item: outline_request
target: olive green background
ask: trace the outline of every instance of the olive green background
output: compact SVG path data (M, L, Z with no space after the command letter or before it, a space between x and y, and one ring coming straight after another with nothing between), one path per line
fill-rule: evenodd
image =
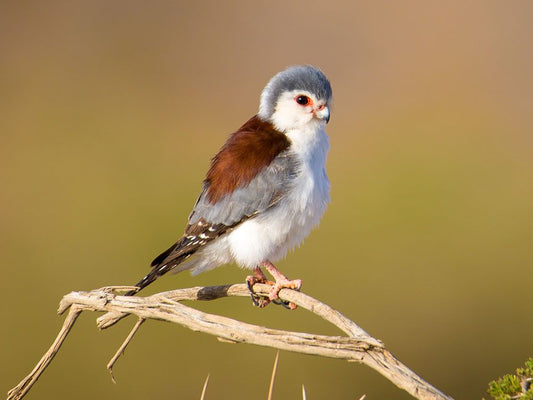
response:
M29 372L56 335L63 320L54 314L60 298L70 291L134 283L148 271L148 262L180 235L211 158L229 134L257 111L259 92L273 74L291 64L310 63L323 68L332 82L335 100L328 131L332 142L327 168L332 185L332 202L319 228L278 266L291 278L303 278L303 290L342 311L385 344L396 356L431 383L458 399L481 399L490 380L515 368L533 354L532 265L533 1L271 1L266 2L96 1L2 2L0 13L0 245L2 309L0 385L5 392ZM135 321L128 319L102 333L95 328L95 314L83 314L55 360L30 393L28 399L158 399L199 398L205 377L211 373L206 399L266 398L275 349L220 343L215 338L162 322L145 323L115 368L116 386L104 367ZM355 399L366 393L368 399L409 399L408 395L363 365L282 352L274 395L274 399L299 399L303 383L309 399ZM271 327L330 334L339 332L301 309L291 313L279 307L256 310L247 299L226 299L198 304L199 308ZM232 265L193 278L186 274L161 278L146 293L181 287L242 282L247 273Z

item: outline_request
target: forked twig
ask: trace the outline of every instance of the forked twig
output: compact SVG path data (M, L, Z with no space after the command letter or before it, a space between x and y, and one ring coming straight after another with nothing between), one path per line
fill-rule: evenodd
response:
M303 293L283 288L279 294L282 300L291 302L310 311L328 321L344 332L348 336L328 336L271 329L249 324L222 316L205 313L180 303L183 300L212 300L229 296L250 296L246 284L236 284L221 286L188 288L161 293L146 297L132 297L117 295L113 291L118 288L108 287L88 292L72 292L63 297L59 309L59 314L70 308L70 312L56 340L31 373L16 387L9 392L8 399L21 399L31 387L42 373L60 347L78 315L82 311L93 311L108 312L97 319L98 328L104 329L111 326L127 315L136 315L139 320L108 365L110 370L145 319L156 319L180 324L190 329L210 334L224 341L248 343L301 353L342 359L366 364L418 399L452 400L453 399L423 380L393 356L380 341L372 337L352 321L327 305ZM253 290L260 295L268 295L270 287L266 285L256 284Z

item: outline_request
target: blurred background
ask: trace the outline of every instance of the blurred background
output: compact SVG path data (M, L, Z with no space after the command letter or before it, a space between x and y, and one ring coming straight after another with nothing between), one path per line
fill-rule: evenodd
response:
M335 100L328 132L332 141L327 170L332 184L332 202L320 226L301 247L277 266L291 278L303 278L305 292L340 310L386 344L389 350L426 380L457 399L486 397L487 382L521 365L533 353L532 336L533 139L533 3L529 1L364 1L292 2L76 1L2 2L0 17L0 240L2 307L0 382L3 392L17 384L33 367L58 332L63 319L55 314L60 298L70 291L136 283L147 271L150 260L180 236L211 158L230 134L257 111L260 91L273 74L292 64L311 63L324 70L332 82ZM199 398L206 375L212 374L206 399L266 398L275 349L227 344L176 325L153 321L144 324L115 368L116 386L112 383L105 366L135 322L131 318L102 333L95 328L95 314L83 314L60 353L30 393L28 399L157 399ZM309 399L411 398L368 367L340 361L281 352L274 399L300 398L302 383ZM200 309L271 327L327 334L340 333L304 310L289 312L279 307L257 310L245 299L227 299L195 305ZM146 290L146 294L182 287L243 282L247 272L231 265L193 278L186 274L165 277Z

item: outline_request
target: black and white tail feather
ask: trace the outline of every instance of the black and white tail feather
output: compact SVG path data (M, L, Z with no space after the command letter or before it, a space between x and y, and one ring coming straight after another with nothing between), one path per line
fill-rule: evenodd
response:
M135 285L138 289L127 292L125 295L130 296L135 294L153 282L159 277L175 268L196 253L199 249L231 228L223 224L208 224L205 220L201 219L194 223L187 226L184 236L173 245L154 259L151 264L152 270Z

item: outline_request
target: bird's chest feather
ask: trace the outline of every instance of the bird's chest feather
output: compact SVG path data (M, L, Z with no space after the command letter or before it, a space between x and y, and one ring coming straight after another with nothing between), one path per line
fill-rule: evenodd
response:
M299 163L298 173L288 194L280 206L280 211L286 215L284 219L289 229L289 235L294 236L298 243L302 240L319 221L325 210L330 199L329 194L330 185L325 168L327 154L329 147L327 135L323 129L318 129L308 132L300 132L288 135L292 142L291 150L295 155Z
M264 260L276 261L284 257L288 251L301 243L319 221L324 212L329 201L329 182L325 170L325 164L329 145L326 133L322 129L309 132L299 132L293 135L287 135L291 140L291 152L298 162L298 170L289 188L278 204L258 216L243 223L230 234L228 238L233 258L241 265L251 267L258 265Z

